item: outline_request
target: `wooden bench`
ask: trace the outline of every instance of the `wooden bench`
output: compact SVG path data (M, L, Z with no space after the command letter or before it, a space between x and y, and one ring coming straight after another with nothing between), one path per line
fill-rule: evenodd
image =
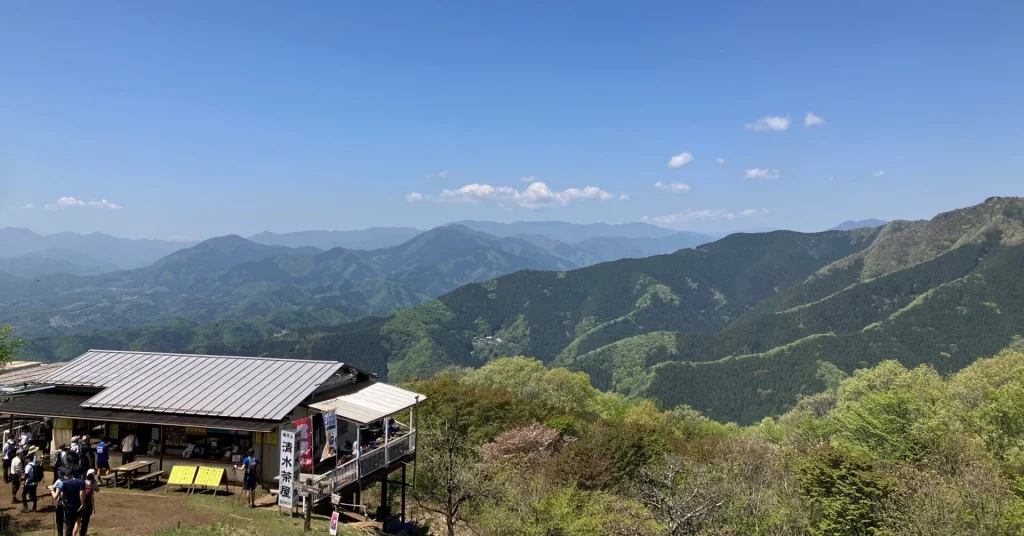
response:
M162 475L164 475L164 471L157 471L146 474L131 477L132 482L140 483L146 481L151 481L155 480L158 484Z
M105 475L97 475L97 479L107 486L112 486L115 478L112 473L109 473Z

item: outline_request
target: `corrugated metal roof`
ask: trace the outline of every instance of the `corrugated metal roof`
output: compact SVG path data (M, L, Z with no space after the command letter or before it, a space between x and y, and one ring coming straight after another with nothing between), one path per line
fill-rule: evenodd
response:
M61 386L101 387L105 389L84 402L83 407L216 416L238 418L279 420L285 417L294 407L344 365L340 362L247 357L108 351L91 350L60 369L43 377L40 381Z
M29 394L0 405L0 412L17 415L43 417L58 417L98 421L177 426L192 426L208 428L249 431L270 432L282 422L264 420L235 419L198 415L180 415L161 413L148 413L133 411L88 408L81 406L91 395L67 394L46 392Z
M10 367L5 368L6 372L0 375L0 386L17 386L27 384L37 384L41 378L53 372L57 369L65 365L67 363L43 363L39 362L33 363L20 362L18 366L14 368Z
M363 424L368 424L413 406L427 400L426 396L384 383L370 382L345 386L351 391L331 399L310 404L311 407L322 412L335 411L338 416L347 420Z

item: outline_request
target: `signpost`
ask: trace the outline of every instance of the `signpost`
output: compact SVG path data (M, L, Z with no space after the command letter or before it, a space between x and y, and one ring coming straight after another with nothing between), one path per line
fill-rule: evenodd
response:
M298 482L300 469L297 457L297 443L296 430L280 430L280 465L278 499L278 505L292 509L295 503L296 492L295 486Z

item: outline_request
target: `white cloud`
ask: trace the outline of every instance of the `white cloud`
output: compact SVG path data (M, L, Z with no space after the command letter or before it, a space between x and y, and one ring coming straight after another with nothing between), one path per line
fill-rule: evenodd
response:
M878 177L885 176L886 174L885 170L880 169L871 174L873 175L871 176Z
M768 214L770 209L764 208L762 209L746 209L738 213L738 214L725 209L707 209L699 210L687 209L683 212L664 216L658 216L652 217L644 216L642 221L669 226L676 226L696 221L710 221L733 220L739 217L747 217Z
M62 196L54 204L47 204L43 207L49 210L57 210L76 207L90 206L95 208L115 210L121 210L121 206L107 200L103 199L96 201L85 202L72 196Z
M676 193L684 193L690 191L691 187L685 183L675 182L668 184L663 183L659 181L655 183L654 187L661 190Z
M436 173L431 174L427 175L426 179L442 179L447 178L448 174L448 170L443 170Z
M778 169L764 168L754 168L745 170L745 178L753 180L777 180L782 175Z
M23 209L34 209L35 207L35 205L31 203L30 203L23 206Z
M825 120L822 117L818 116L811 112L808 112L805 118L805 122L804 123L806 127L819 126L825 124Z
M789 128L791 120L790 116L766 116L753 123L749 123L745 125L745 130L760 131L784 131Z
M620 194L619 196L619 200L625 201L630 199L629 195L625 194Z
M456 190L445 189L437 195L426 195L416 192L406 195L406 200L410 202L424 201L445 202L495 202L503 205L514 204L524 208L533 209L557 205L564 206L577 201L595 200L604 201L615 199L614 195L598 187L590 186L583 188L570 188L560 191L553 191L544 182L534 182L524 189L519 190L509 187L475 183L466 185Z
M105 199L98 201L91 201L87 205L99 208L103 208L113 210L120 210L122 207Z
M716 158L716 162L720 165L722 165L727 161L723 158L721 157L717 157L719 158Z
M519 179L521 181L519 182L530 183L536 182L536 177L534 176L526 176L528 177L523 177Z
M692 154L688 152L684 152L679 154L678 154L671 157L667 165L672 168L679 168L684 166L692 162L694 158Z

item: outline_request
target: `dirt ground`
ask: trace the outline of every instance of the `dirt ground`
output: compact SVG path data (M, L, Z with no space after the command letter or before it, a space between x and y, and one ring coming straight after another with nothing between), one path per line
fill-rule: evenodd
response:
M225 495L223 488L215 499L209 491L199 496L189 496L176 485L165 493L165 486L149 487L145 490L103 487L96 496L96 511L91 520L89 534L101 536L140 535L149 534L156 530L176 527L207 526L233 518L245 520L245 514L254 512L244 508L239 490L231 486L231 495ZM55 535L55 506L45 486L52 484L52 473L48 472L44 482L38 486L38 512L22 513L20 501L21 493L19 489L19 504L11 504L11 485L0 483L0 514L10 515L12 532L18 536ZM264 510L277 512L276 506Z

